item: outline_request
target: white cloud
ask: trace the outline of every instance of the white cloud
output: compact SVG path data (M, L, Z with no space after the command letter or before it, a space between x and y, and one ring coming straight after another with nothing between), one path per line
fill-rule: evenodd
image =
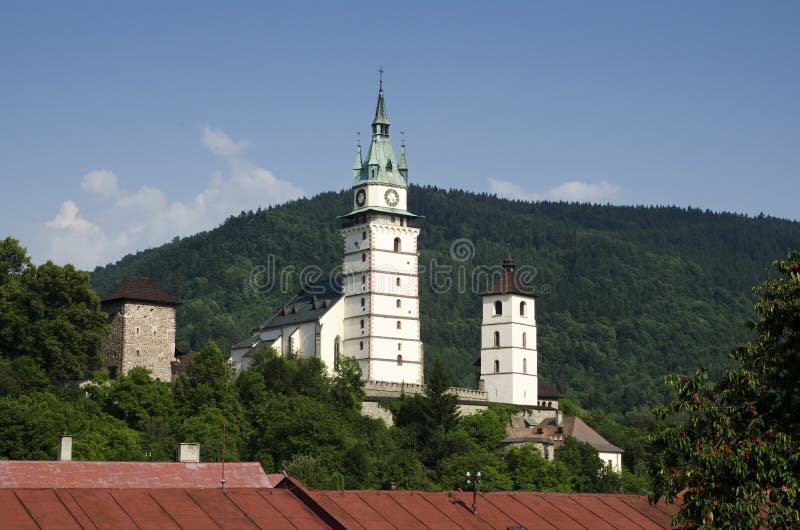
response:
M492 178L488 178L490 192L505 198L528 201L547 200L556 201L602 203L613 202L620 198L623 189L617 185L609 183L605 181L595 184L578 181L569 181L561 184L543 193L536 192L527 190L512 182Z
M93 208L81 215L78 207L71 199L65 202L56 216L46 224L49 249L46 257L60 263L69 262L86 269L114 261L127 253L163 244L176 236L186 236L216 227L228 217L241 211L276 204L304 196L304 191L244 157L247 144L245 140L234 141L222 131L206 127L202 131L202 143L225 163L226 171L214 171L205 188L194 192L194 198L188 201L170 200L160 188L146 185L131 193L118 186L117 176L109 170L96 170L85 174L80 187L85 192L113 199L93 202Z
M216 155L224 157L237 157L243 155L248 143L244 140L237 142L234 141L222 131L205 126L203 130L203 143Z
M117 197L120 193L117 184L117 178L115 174L108 170L94 170L84 176L81 186L82 191L109 197Z
M94 233L98 230L97 226L80 217L79 207L71 200L63 202L61 208L54 218L47 222L46 226L51 229L58 230L64 230L75 233L84 234Z

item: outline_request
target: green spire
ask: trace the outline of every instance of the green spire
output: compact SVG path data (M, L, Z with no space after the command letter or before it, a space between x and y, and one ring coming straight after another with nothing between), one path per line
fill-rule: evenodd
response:
M389 136L389 122L387 118L381 78L375 116L372 125L373 134L369 148L365 158L361 159L360 148L357 153L356 162L354 168L354 186L366 183L375 183L386 184L403 187L407 186L405 163L403 158L402 170L396 159ZM358 163L362 164L357 169Z
M354 165L353 167L354 177L358 177L361 171L363 165L361 149L360 141L357 146L357 150Z
M401 144L401 152L400 161L398 167L398 169L402 176L407 180L408 174L404 138Z
M378 99L374 119L372 123L373 130L373 134L383 134L388 136L390 123L386 114L384 98L382 87L382 80L380 84Z

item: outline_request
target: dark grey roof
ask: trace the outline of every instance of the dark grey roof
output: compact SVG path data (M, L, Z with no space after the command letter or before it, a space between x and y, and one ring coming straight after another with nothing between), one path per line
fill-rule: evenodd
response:
M548 398L557 399L563 397L555 389L553 386L540 380L538 383L538 398Z
M563 419L562 424L564 431L564 435L572 436L579 441L588 443L599 452L621 453L625 452L622 449L610 443L593 429L586 424L578 417L570 416Z
M244 340L231 346L232 349L249 348L253 347L261 341L259 336L255 335Z
M261 327L261 331L273 328L313 321L322 317L343 295L341 284L335 280L331 281L326 280L321 282L310 284L302 289L275 315Z

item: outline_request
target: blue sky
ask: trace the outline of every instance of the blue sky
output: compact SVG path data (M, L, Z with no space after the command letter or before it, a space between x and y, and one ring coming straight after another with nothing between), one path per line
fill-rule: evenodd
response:
M19 238L36 260L72 261L85 269L116 260L125 254L219 225L230 214L350 185L356 130L367 140L376 96L378 66L383 65L388 112L397 148L401 129L406 131L410 178L415 183L461 188L519 198L688 206L799 219L796 189L800 164L800 2L415 2L368 2L214 2L3 2L0 10L0 235Z

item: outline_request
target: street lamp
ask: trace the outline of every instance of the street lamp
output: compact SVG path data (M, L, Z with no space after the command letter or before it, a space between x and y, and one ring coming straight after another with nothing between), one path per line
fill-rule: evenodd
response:
M479 471L473 475L469 472L466 473L466 481L468 486L473 485L473 495L472 512L475 513L477 512L477 496L481 479L481 472Z

